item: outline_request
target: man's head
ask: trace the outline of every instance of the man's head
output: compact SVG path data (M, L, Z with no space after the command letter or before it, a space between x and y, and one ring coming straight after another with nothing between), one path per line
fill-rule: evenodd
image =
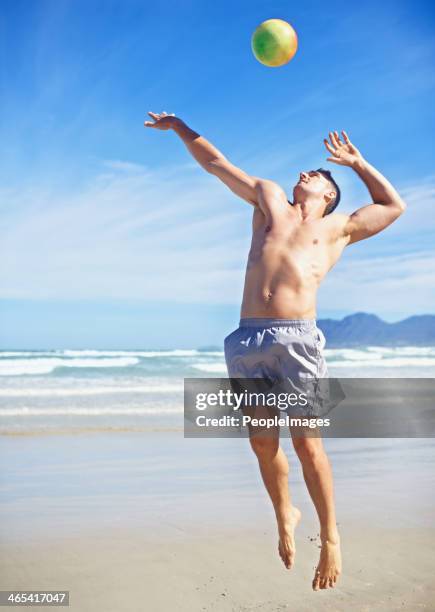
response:
M303 204L309 201L313 201L317 200L326 205L323 216L331 213L337 206L340 200L341 195L339 187L328 170L320 168L319 169L300 173L300 178L293 190L293 197L294 203L298 203Z

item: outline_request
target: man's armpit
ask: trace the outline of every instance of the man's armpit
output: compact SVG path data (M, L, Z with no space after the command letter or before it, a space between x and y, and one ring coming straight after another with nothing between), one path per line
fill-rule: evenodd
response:
M350 219L349 215L341 213L332 213L331 215L327 215L324 219L329 225L328 232L329 238L331 243L334 243L351 239L350 238L348 232L348 224Z

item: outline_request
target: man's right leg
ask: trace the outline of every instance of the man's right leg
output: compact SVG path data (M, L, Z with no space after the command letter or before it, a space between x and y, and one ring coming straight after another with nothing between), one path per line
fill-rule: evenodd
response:
M287 569L291 569L293 564L296 550L294 536L295 528L301 517L301 511L291 504L288 479L289 467L287 458L280 445L279 438L279 427L266 429L250 426L249 429L251 446L257 457L263 481L274 507L277 522L279 538L278 550L281 558ZM267 418L271 414L265 409L256 408L255 413L256 418Z
M314 576L312 585L314 590L334 588L342 569L340 542L335 515L332 470L320 436L313 437L313 430L304 432L303 428L299 430L293 428L291 432L294 447L302 466L305 482L318 514L320 525L320 538L322 543L319 562Z

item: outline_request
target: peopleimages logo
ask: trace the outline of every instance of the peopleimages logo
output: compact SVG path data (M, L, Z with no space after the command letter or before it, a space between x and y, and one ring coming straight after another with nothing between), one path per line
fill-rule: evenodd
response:
M236 393L229 389L225 390L220 389L217 393L196 393L196 410L204 410L210 407L231 407L235 410L239 410L243 404L244 407L260 406L275 407L283 410L295 406L306 406L308 402L306 393L286 393L284 392L276 394L272 393L256 393L244 391L243 393Z
M196 418L195 422L198 427L214 427L218 428L229 427L237 427L250 425L254 427L268 428L285 427L301 427L313 429L320 427L329 427L330 423L330 418L305 418L291 417L287 415L281 417L277 416L264 418L255 418L249 415L244 415L240 418L236 416L225 415L221 417L208 417L201 415Z

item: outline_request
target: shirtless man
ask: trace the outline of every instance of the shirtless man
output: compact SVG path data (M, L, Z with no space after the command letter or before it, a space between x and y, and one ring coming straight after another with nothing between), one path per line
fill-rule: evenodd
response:
M316 305L317 291L326 274L337 262L346 246L374 235L389 226L404 212L406 205L389 181L366 161L345 133L330 132L324 143L330 154L328 161L352 168L367 186L373 202L349 214L333 212L340 198L339 189L329 172L322 170L300 172L300 178L293 190L293 203L289 202L283 189L273 181L251 176L235 166L216 148L177 117L165 113L149 113L153 121L146 121L144 126L164 130L172 129L182 140L192 155L207 172L216 176L237 195L253 206L253 233L245 280L240 326L225 339L225 354L230 377L257 377L264 374L265 369L281 366L285 354L290 368L295 366L316 376L328 376L322 350L326 339L316 325ZM332 471L320 437L292 436L293 445L301 463L305 481L319 518L321 545L320 557L312 583L313 590L333 588L342 569L340 543L335 514ZM279 443L279 436L259 437L250 433L250 442L258 460L263 480L275 509L279 538L279 554L288 570L292 567L295 555L294 530L302 514L291 502L288 485L288 461ZM272 354L281 351L275 360ZM254 330L255 342L251 342Z

